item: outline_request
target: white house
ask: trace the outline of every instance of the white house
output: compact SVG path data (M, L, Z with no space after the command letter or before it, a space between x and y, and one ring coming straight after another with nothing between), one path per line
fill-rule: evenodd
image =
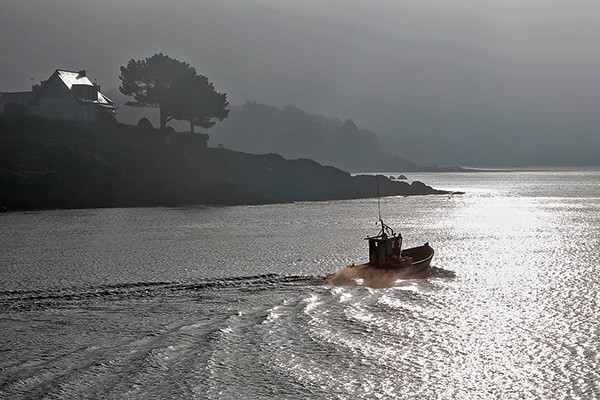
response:
M100 92L100 87L88 79L85 70L77 71L72 71L57 69L48 80L44 81L39 85L34 85L31 92L21 92L3 93L0 97L0 112L10 113L25 106L29 113L53 119L89 121L95 121L101 119L113 119L116 112L114 102Z

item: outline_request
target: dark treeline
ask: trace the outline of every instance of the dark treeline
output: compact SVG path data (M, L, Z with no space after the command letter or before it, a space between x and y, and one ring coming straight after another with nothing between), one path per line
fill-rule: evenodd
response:
M200 204L258 204L310 200L344 199L372 197L376 194L375 176L355 176L334 167L325 167L309 159L287 160L278 155L270 154L260 156L223 149L206 148L203 135L167 133L149 128L105 122L93 124L69 121L54 121L32 116L0 117L0 208L8 210L107 207L150 206L178 206ZM405 195L443 193L418 182L410 184L380 178L381 195Z
M427 171L448 169L419 165L407 160L411 158L409 151L392 154L386 151L387 145L381 142L375 134L367 130L358 128L352 120L343 121L337 118L311 114L292 106L280 108L247 101L244 105L232 108L228 118L211 129L211 136L214 142L223 144L229 148L252 153L277 153L289 158L309 158L325 165L331 165L350 172L373 171Z

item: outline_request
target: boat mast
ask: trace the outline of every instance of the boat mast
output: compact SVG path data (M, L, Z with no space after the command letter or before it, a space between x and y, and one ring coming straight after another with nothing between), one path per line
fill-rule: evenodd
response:
M378 212L379 222L381 225L381 230L377 236L377 237L386 238L387 238L389 234L391 236L395 236L395 234L392 228L391 228L383 222L381 215L380 196L379 175L376 176L377 180L377 186Z
M378 268L387 269L390 264L387 263L394 257L399 258L401 254L400 248L401 246L401 236L395 234L394 230L384 223L381 214L381 199L379 175L376 175L377 191L378 217L381 228L377 236L365 238L369 241L369 265Z
M379 176L379 175L376 176L377 186L377 190L378 208L378 218L381 223L383 223L381 217L380 197Z

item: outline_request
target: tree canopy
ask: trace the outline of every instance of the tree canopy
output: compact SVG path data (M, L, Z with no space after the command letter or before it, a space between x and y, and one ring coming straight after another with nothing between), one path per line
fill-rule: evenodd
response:
M195 68L186 63L159 53L143 60L130 60L127 65L120 68L121 73L119 77L122 83L119 89L123 94L134 98L128 105L147 107L158 107L160 111L160 128L164 129L169 121L173 119L190 121L190 129L193 133L194 126L208 128L214 125L216 120L221 121L228 116L229 111L225 93L218 93L205 76L198 75Z
M169 95L168 108L173 110L173 118L190 122L190 131L194 133L194 127L209 128L215 125L216 120L221 121L229 115L228 104L225 93L218 93L211 82L204 76L200 75L184 75L178 79L170 86L169 91L172 95Z

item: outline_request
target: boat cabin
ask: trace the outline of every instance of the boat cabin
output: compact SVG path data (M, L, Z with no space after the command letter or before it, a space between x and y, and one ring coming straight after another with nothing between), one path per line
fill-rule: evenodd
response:
M386 225L380 220L382 228L378 235L373 237L367 237L366 239L369 243L369 265L378 268L386 269L391 268L399 262L401 255L402 236L399 234L395 234L393 230Z

